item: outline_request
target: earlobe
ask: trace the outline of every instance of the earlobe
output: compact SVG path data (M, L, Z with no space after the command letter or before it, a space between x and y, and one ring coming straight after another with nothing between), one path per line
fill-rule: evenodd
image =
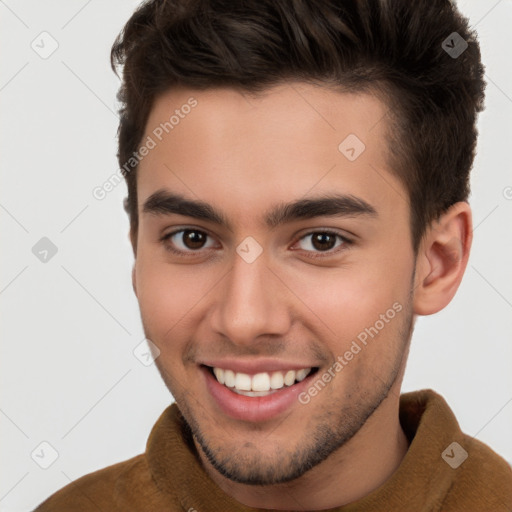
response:
M467 202L459 202L454 205L427 229L419 249L417 258L414 297L414 312L419 315L428 315L436 313L448 305L454 296L460 284L466 268L472 241L472 221L471 210Z

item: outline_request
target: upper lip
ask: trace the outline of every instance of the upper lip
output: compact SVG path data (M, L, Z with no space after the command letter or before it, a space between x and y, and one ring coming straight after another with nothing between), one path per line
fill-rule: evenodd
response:
M225 358L220 359L215 359L200 361L200 364L212 367L231 370L237 373L245 373L251 375L259 373L306 369L315 367L314 365L293 361L288 362L280 360L263 358L255 359Z

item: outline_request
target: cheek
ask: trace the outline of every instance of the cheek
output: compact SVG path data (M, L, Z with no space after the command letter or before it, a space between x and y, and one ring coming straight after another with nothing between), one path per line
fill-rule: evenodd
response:
M393 304L398 303L402 305L407 298L408 286L408 280L403 271L399 275L390 269L360 266L360 268L328 269L324 273L317 270L309 272L295 273L291 288L313 314L309 315L327 337L336 341L343 344L355 338L361 332L379 322L377 327L381 327L381 315L386 316L385 320L395 316L397 306L393 310Z
M138 254L136 264L136 274L137 296L142 317L145 326L156 339L162 342L172 336L175 339L180 339L177 333L184 330L193 328L193 324L196 320L194 315L201 309L202 302L213 288L215 283L218 279L217 274L212 275L211 269L200 272L195 265L171 265L152 254L149 249Z
M142 316L146 323L148 322L152 329L157 328L164 322L172 326L174 318L178 318L178 311L177 307L179 302L175 287L177 283L173 283L169 278L170 276L156 265L146 264L143 257L138 256L136 267L137 296Z

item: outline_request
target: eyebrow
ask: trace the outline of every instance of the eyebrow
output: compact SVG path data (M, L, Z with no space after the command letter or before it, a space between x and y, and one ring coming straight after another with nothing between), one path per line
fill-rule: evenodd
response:
M299 220L311 219L324 216L331 217L357 217L361 216L374 217L378 216L376 209L370 204L361 198L352 195L336 194L326 194L319 197L302 198L293 202L274 205L264 216L264 221L267 227L271 229L283 224ZM202 201L189 199L179 194L167 192L164 188L152 194L144 203L142 211L147 214L158 215L164 215L177 214L213 223L233 231L231 224L221 211L216 210L212 205Z

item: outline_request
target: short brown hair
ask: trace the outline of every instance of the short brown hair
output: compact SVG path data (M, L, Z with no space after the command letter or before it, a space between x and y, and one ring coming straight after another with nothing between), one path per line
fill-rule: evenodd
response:
M116 74L119 66L123 67L122 83L118 95L121 104L120 113L118 160L127 182L128 195L125 202L133 235L138 227L136 165L126 173L126 164L140 145L150 111L158 95L178 85L205 90L226 85L247 93L257 93L290 79L326 85L342 92L367 92L378 95L388 107L387 141L389 167L403 183L410 197L412 246L416 251L427 226L457 201L467 201L469 194L469 174L474 160L477 136L476 114L483 110L485 84L483 67L476 33L451 0L180 0L149 0L142 3L129 20L112 46L111 63ZM460 55L450 53L448 48L462 48L467 47Z

